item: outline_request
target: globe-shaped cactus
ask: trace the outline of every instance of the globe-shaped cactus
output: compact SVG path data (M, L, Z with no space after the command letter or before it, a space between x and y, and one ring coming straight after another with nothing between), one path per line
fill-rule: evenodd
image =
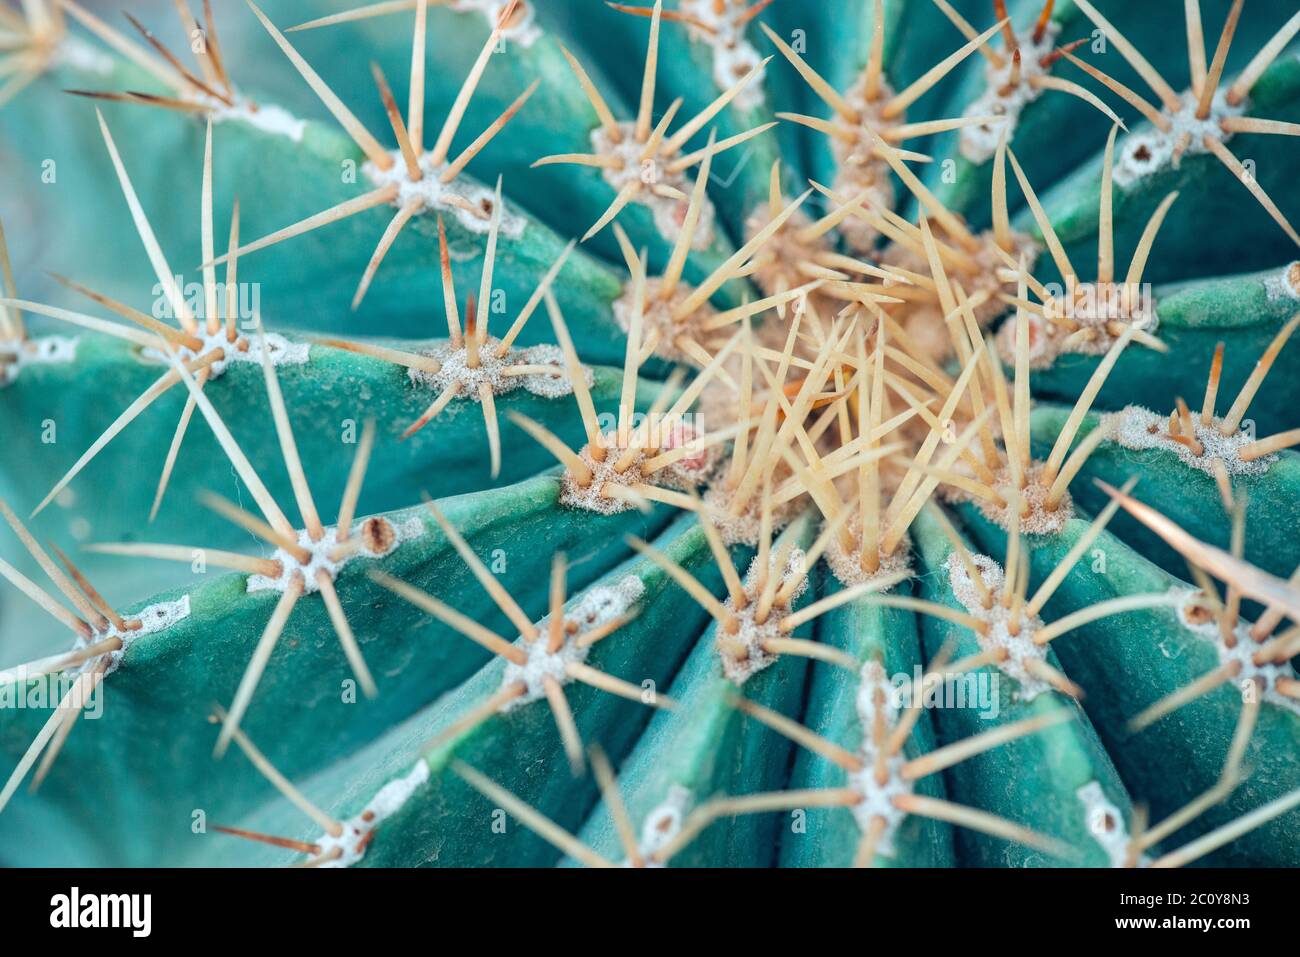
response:
M25 865L600 866L1147 866L1300 864L1300 456L1299 262L1300 17L1293 2L1042 0L663 0L641 6L582 0L425 0L221 5L139 3L123 14L69 0L0 4L0 280L1 515L0 863Z

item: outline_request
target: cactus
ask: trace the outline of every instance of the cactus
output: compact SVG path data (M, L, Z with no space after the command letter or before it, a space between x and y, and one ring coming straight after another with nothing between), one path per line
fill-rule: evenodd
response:
M149 5L125 18L69 0L0 3L0 146L11 174L0 201L0 401L7 444L0 473L0 616L6 636L0 695L0 863L33 865L582 866L1267 866L1300 864L1300 545L1300 457L1296 176L1300 174L1300 14L1281 0L1124 4L1093 0L656 0L652 3L419 0L363 6L286 4L178 5L179 29Z

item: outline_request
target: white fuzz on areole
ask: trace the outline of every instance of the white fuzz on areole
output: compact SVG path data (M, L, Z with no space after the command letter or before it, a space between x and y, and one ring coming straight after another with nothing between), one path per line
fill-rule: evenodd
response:
M592 474L592 480L584 487L569 471L565 472L561 480L560 502L568 506L606 515L619 514L637 506L623 496L606 495L606 487L622 488L631 493L635 492L632 486L644 484L682 491L695 488L708 480L718 460L717 446L685 457L677 462L646 474L641 468L650 456L646 451L639 451L632 455L628 467L620 473L616 467L627 451L620 445L617 429L603 434L605 453L603 460L597 461L588 445L583 448L579 456ZM694 441L695 431L684 425L664 425L665 434L657 437L669 443L663 450Z
M107 658L109 663L104 673L106 677L117 670L130 646L139 638L160 632L189 617L191 613L190 599L188 593L175 601L156 603L126 617L126 621L139 621L140 625L137 629L120 630L110 622L107 629L94 635L90 639L79 638L71 650L76 651L115 637L123 643L118 650L83 662L69 673L76 674L93 670L102 659Z
M1022 112L1026 106L1039 98L1045 92L1032 81L1051 72L1042 66L1042 60L1053 52L1060 29L1059 23L1049 21L1039 42L1035 44L1032 30L1022 37L1017 37L1021 58L1019 83L1010 85L1016 67L1009 51L1000 66L991 62L985 64L987 89L963 111L965 117L998 116L1006 118L1004 123L965 127L960 131L960 149L962 156L973 163L981 165L993 158L1004 130L1009 140L1013 139Z
M680 0L678 11L691 18L686 25L688 35L693 42L705 44L711 48L713 60L713 77L719 92L727 90L761 63L762 57L745 35L750 20L744 18L748 8L732 3L718 4L713 0ZM763 84L765 71L760 73L737 94L733 102L738 109L747 110L756 108L764 103ZM710 29L702 29L698 24L705 24Z
M25 366L56 364L69 364L75 362L79 337L70 337L51 335L16 341L0 341L0 387L13 384Z
M1125 448L1136 450L1156 450L1172 453L1184 464L1215 478L1215 461L1221 462L1229 475L1238 476L1263 475L1278 458L1278 454L1267 454L1251 460L1243 460L1239 454L1242 449L1254 443L1255 439L1249 432L1240 428L1228 437L1219 430L1223 420L1216 415L1208 425L1202 422L1198 412L1191 416L1196 439L1204 451L1198 456L1191 448L1170 438L1168 432L1169 418L1139 406L1128 406L1122 410L1106 415L1101 427L1114 423L1112 440Z
M646 457L639 453L625 472L620 473L614 468L620 456L615 433L606 433L606 452L603 460L597 461L588 445L581 450L580 457L592 474L592 480L584 487L567 469L561 480L560 502L567 506L605 515L621 514L635 507L630 501L620 497L605 496L602 492L607 484L625 488L630 484L642 481L640 466Z
M795 209L786 220L758 249L752 258L754 264L753 281L766 296L778 295L807 284L812 277L800 268L806 263L817 263L820 256L837 251L831 242L829 231L811 239L802 238L800 234L814 222L802 209ZM748 216L744 225L745 243L749 242L770 225L774 217L767 204L759 204ZM868 228L859 218L850 216L840 223L840 230L851 229L855 224ZM784 323L772 323L781 342L775 344L778 349L783 346L785 334Z
M873 659L864 663L859 672L859 685L855 698L855 708L860 724L864 730L873 728L879 711L883 710L883 715L886 726L892 728L899 718L901 701L897 689L890 682L880 662ZM883 697L878 693L884 691Z
M425 761L421 759L416 761L408 773L387 783L374 796L361 812L341 823L343 831L337 836L325 833L313 841L320 849L320 858L328 858L321 863L321 867L337 868L350 867L364 857L372 832L386 819L397 813L418 789L429 779L429 769Z
M1221 124L1225 118L1244 115L1249 109L1248 100L1234 106L1227 101L1227 87L1222 86L1216 91L1207 119L1201 120L1196 115L1199 105L1199 98L1189 90L1182 95L1182 108L1176 113L1168 116L1172 126L1167 133L1152 127L1130 135L1124 141L1116 159L1113 178L1116 184L1126 187L1167 167L1179 168L1183 156L1209 153L1204 143L1206 136L1225 144L1233 135L1224 131ZM1178 155L1179 145L1183 145L1183 153Z
M877 748L872 737L878 709L883 701L885 727L891 733L899 718L900 704L897 690L891 685L880 662L873 660L864 663L860 673L861 682L855 700L863 737L859 753L863 766L862 770L847 773L847 786L861 793L862 799L850 808L861 830L867 833L874 818L880 817L885 823L876 847L876 854L891 857L895 854L894 839L898 828L908 815L894 803L895 798L913 793L913 784L902 777L901 770L907 759L901 752L887 757L884 762L885 780L883 784L877 779Z
M1016 280L1006 270L1004 254L1024 262L1024 267L1031 275L1044 247L1027 234L1012 230L1010 237L1013 249L1006 253L998 246L995 234L990 231L977 234L978 249L968 252L977 267L973 273L965 272L960 277L968 299L974 299L983 293L988 297L983 303L971 303L977 322L983 328L1004 314L1007 308L999 297L1000 293L1015 291ZM925 274L929 272L928 261L915 271ZM1007 326L1015 327L1013 322L1007 322Z
M1269 276L1265 281L1265 288L1268 301L1272 303L1281 300L1300 300L1300 260L1289 264L1280 271Z
M295 143L302 143L308 120L296 117L283 107L256 103L232 87L227 88L229 102L186 84L175 92L176 99L202 107L207 111L202 115L215 125L227 122L241 123L267 134L284 137ZM112 73L115 66L113 59L77 41L78 50L66 57L75 68L94 71L104 75ZM59 52L62 57L70 43L60 44Z
M891 554L886 554L878 548L878 566L873 572L863 568L861 549L861 517L855 513L848 521L845 530L846 536L833 535L825 550L824 560L839 582L846 587L852 587L899 573L912 574L910 538L905 535ZM845 536L853 543L851 548L845 548Z
M655 855L668 846L679 834L687 814L694 804L694 797L691 791L679 784L671 784L664 800L653 808L643 820L640 838L638 842L638 851L646 867L656 868L666 866L655 860ZM631 861L624 860L623 866L631 866Z
M908 814L893 802L896 797L913 794L912 783L903 779L900 772L905 760L900 754L885 758L886 780L883 786L876 780L874 762L874 748L865 747L862 754L866 765L861 771L847 773L848 786L862 793L862 800L852 806L851 810L861 830L866 832L871 825L872 819L880 816L886 822L876 849L878 854L891 857L895 855L894 838L898 829Z
M1158 312L1153 302L1139 294L1135 299L1122 283L1079 283L1073 287L1073 296L1066 300L1053 299L1043 305L1046 316L1027 310L1029 368L1036 370L1051 368L1061 355L1072 354L1102 356L1109 352L1125 329L1129 327L1154 335L1160 326ZM1008 320L997 331L997 344L1000 355L1009 364L1015 364L1016 323Z
M534 640L520 644L529 657L524 664L507 661L501 684L502 689L523 683L526 689L524 693L505 702L499 709L503 714L546 697L545 679L549 677L562 687L572 680L565 667L570 663L584 664L591 647L579 642L584 634L624 617L644 594L644 584L636 575L627 575L611 586L594 586L583 592L576 602L564 612L565 627L563 644L555 653L548 650L549 616L537 622L539 636Z
M743 646L746 653L742 658L718 649L725 677L740 687L752 677L774 663L778 656L763 648L763 642L789 637L780 626L792 611L794 604L808 588L808 576L803 574L807 560L804 551L796 547L790 551L785 568L781 571L780 584L783 585L796 578L802 579L787 603L783 605L773 604L765 620L761 624L755 619L762 590L757 556L751 563L743 582L744 591L748 599L744 608L737 609L733 598L728 597L724 605L737 621L738 627L734 633L719 626L719 636L732 646ZM769 553L769 568L772 574L777 572L774 566L778 553L775 549Z
M519 0L516 10L509 23L502 28L500 35L503 40L528 48L541 36L543 31L537 23L533 6L529 0ZM500 21L501 16L510 5L513 0L450 0L450 9L457 12L478 12L485 18L490 28L495 28Z
M500 340L490 336L479 348L478 365L470 367L467 347L454 348L449 344L420 353L437 361L442 365L438 373L412 368L407 371L411 382L426 386L438 394L455 384L458 396L480 401L480 387L486 383L496 397L522 388L533 394L547 398L558 398L572 394L573 389L562 350L555 346L542 344L521 349L511 349L503 356L497 355ZM548 366L556 368L556 372L521 375L509 375L507 370L519 366ZM589 386L594 382L592 372L584 367L584 379Z
M1040 617L1021 613L1018 633L1013 634L1011 628L1011 611L995 599L991 608L984 608L979 589L970 577L959 555L952 551L945 564L953 594L967 612L989 626L984 634L976 634L981 652L1003 649L1007 655L996 667L1016 682L1012 697L1027 702L1052 689L1048 683L1030 673L1026 666L1026 662L1037 661L1046 662L1047 647L1034 642L1034 635L1044 624ZM989 556L977 554L972 557L988 592L996 597L1002 593L1005 582L1004 569Z
M694 288L685 283L678 282L669 297L663 294L664 282L659 278L647 278L645 285L645 299L642 311L642 343L655 342L654 354L667 360L699 368L701 364L699 357L686 352L677 345L677 339L683 335L695 343L703 343L721 333L706 328L708 320L718 313L709 302L704 302L679 322L673 315L675 309L695 292ZM638 305L635 281L630 279L624 285L623 293L613 302L614 317L625 333L630 331Z
M1129 834L1121 811L1105 794L1099 781L1093 780L1076 790L1076 796L1082 805L1085 824L1088 832L1107 855L1111 867L1122 867L1126 865L1129 852ZM1143 867L1150 860L1144 855L1139 855L1138 865Z
M283 136L296 143L302 142L308 121L296 117L287 110L279 106L258 104L236 93L232 96L233 106L205 94L197 93L190 98L195 102L207 106L213 123L238 122L270 135Z
M469 231L486 236L490 231L496 200L493 190L468 180L463 175L455 177L448 183L442 183L440 178L448 163L435 164L428 152L419 158L422 175L418 181L411 181L400 149L389 152L393 159L389 169L383 170L369 160L363 164L362 171L377 188L397 184L398 192L391 205L400 209L410 204L418 204L420 215L431 211L451 214ZM507 203L501 212L500 235L517 240L524 233L527 223L525 216L511 212Z
M589 647L579 644L567 637L559 649L553 653L549 650L544 636L522 645L528 656L524 664L507 661L502 681L503 688L522 683L527 689L525 693L504 703L499 710L506 713L546 697L545 681L548 677L562 686L572 681L566 670L569 663L584 664L589 653Z
M1239 620L1234 629L1235 644L1231 647L1225 644L1218 622L1204 613L1203 596L1199 589L1171 588L1169 594L1182 598L1175 607L1179 621L1186 629L1198 638L1213 643L1218 654L1220 666L1235 665L1239 669L1233 680L1237 688L1243 688L1248 681L1255 681L1261 701L1283 708L1300 715L1300 702L1279 692L1277 688L1278 678L1294 680L1297 676L1289 660L1278 664L1255 664L1254 657L1261 645L1250 636L1250 624ZM1171 651L1161 648L1166 655L1172 655Z
M836 173L831 187L838 196L852 197L867 189L872 191L864 205L869 208L893 209L895 200L894 174L886 161L873 154L874 141L868 130L881 137L905 121L903 116L888 118L882 112L894 96L894 90L882 77L879 81L879 93L875 99L868 99L866 91L867 76L863 72L845 94L844 99L860 118L859 123L851 126L841 117L832 117L832 123L858 134L851 142L834 135L828 139L836 164ZM853 250L874 253L879 233L870 225L857 216L850 216L840 224L839 232Z
M711 510L712 519L722 541L730 548L741 544L756 548L762 533L762 507L761 496L753 495L745 508L737 515L733 509L733 494L722 481L715 481L706 490L703 497L704 504ZM804 505L796 498L788 502L775 504L772 510L772 534L779 533L799 514Z
M1032 462L1027 472L1025 485L1017 491L1024 511L1020 519L1021 532L1031 535L1044 535L1059 533L1075 514L1073 501L1068 491L1064 492L1055 510L1047 504L1050 488L1041 481L1044 468L1042 463ZM939 488L937 496L948 502L971 502L989 519L1005 529L1012 528L1013 515L1009 498L1007 505L1001 505L973 495L964 489L946 485ZM991 485L996 490L1016 488L1009 465L995 471L995 480Z
M632 184L642 184L632 201L649 209L653 215L656 228L663 238L671 243L677 240L683 228L695 183L689 171L675 172L668 168L666 159L656 153L642 160L645 144L637 140L634 122L618 124L623 136L620 142L615 143L604 125L598 125L590 134L594 154L621 161L621 165L602 168L602 177L617 192ZM691 248L698 250L707 249L715 239L715 208L706 194L701 204L698 221L691 240ZM682 194L681 198L656 195L652 190L655 185L667 186Z
M298 545L309 553L308 561L304 562L278 547L270 557L281 564L281 574L275 578L259 574L249 575L246 588L248 593L270 590L284 592L296 575L301 575L303 594L318 592L317 573L324 570L333 581L348 563L359 557L379 558L390 554L405 541L420 537L425 533L425 527L418 517L412 517L398 527L382 516L354 522L348 541L359 541L360 547L338 558L331 558L331 553L338 548L337 527L327 526L319 541L313 541L306 530L298 531Z
M203 343L197 350L181 344L175 348L181 362L189 363L218 349L223 351L223 359L208 365L210 379L220 378L232 363L246 363L262 368L262 347L258 336L239 336L235 343L231 343L224 328L210 334L204 324L192 334ZM295 343L276 333L265 333L268 355L272 366L303 365L309 361L310 347L308 343ZM142 356L170 365L173 358L160 350L143 348Z

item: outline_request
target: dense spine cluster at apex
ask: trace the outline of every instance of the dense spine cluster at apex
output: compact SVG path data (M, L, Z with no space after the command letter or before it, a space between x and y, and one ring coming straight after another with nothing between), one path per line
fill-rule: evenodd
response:
M73 643L0 670L0 860L45 862L25 822L60 822L99 863L687 866L1157 866L1300 863L1300 539L1296 329L1300 322L1294 179L1300 172L1300 15L1203 0L1138 13L1086 0L829 0L810 12L789 0L657 0L651 5L525 0L407 0L316 11L294 26L283 2L224 9L177 0L181 44L144 17L58 0L0 1L0 146L34 109L57 116L46 152L92 143L107 173L78 228L111 254L71 263L47 245L37 274L17 196L0 199L0 417L20 445L43 395L62 437L2 466L0 578ZM93 759L104 788L149 795L159 820L126 837L90 832L91 803L76 769ZM320 106L314 120L238 83L252 36L278 52L281 81ZM1205 274L1214 227L1266 250L1265 272L1237 268L1231 249ZM158 833L198 806L212 819L179 849ZM147 571L159 559L191 567L160 594ZM40 708L7 706L44 683L61 690ZM316 505L325 488L340 501L332 525ZM248 284L269 298L245 311Z

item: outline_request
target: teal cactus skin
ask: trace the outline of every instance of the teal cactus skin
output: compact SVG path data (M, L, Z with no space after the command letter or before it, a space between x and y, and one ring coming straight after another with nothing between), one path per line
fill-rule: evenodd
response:
M1099 734L1124 768L1126 781L1145 776L1148 783L1138 792L1161 797L1151 799L1153 820L1160 820L1215 783L1217 761L1230 745L1241 708L1239 690L1233 686L1224 688L1134 735L1127 720L1156 701L1220 665L1212 642L1189 638L1176 610L1158 608L1140 611L1105 626L1089 625L1061 638L1058 649L1066 670L1073 675L1090 676L1099 693L1088 701L1088 711ZM1286 709L1261 709L1261 719L1251 738L1248 761L1258 770L1242 790L1206 816L1222 824L1246 806L1254 807L1287 793L1296 785L1296 770L1278 745L1294 736L1297 714ZM1096 542L1102 551L1118 559L1103 574L1084 577L1075 572L1047 606L1049 613L1064 614L1116 595L1141 581L1143 592L1182 588L1182 583L1133 553L1115 547L1116 542L1105 532ZM1276 850L1295 839L1285 818L1242 839L1225 862L1239 864L1264 860L1284 867L1288 859ZM1120 654L1136 671L1150 669L1161 677L1145 684L1143 699L1122 701L1129 693L1101 677ZM1052 548L1033 553L1035 566L1045 567L1060 559L1060 549L1076 542L1080 527L1066 529ZM1198 767L1196 774L1180 780L1171 795L1155 783L1162 774L1173 774L1176 767ZM984 522L974 523L977 539L993 543L1000 532ZM1179 675L1169 668L1169 659L1176 661Z
M1160 355L1138 352L1123 354L1099 395L1108 409L1149 402L1162 390L1169 397L1164 404L1181 395L1190 402L1203 393L1218 341L1232 342L1233 352L1224 352L1223 390L1226 395L1241 387L1277 330L1293 314L1294 302L1286 290L1294 287L1298 277L1289 264L1284 268L1221 279L1189 280L1158 288L1153 292L1162 328L1161 337L1187 362L1169 363ZM1288 351L1279 356L1278 369L1271 381L1268 401L1259 403L1250 411L1261 436L1285 429L1289 421L1284 412L1294 400L1294 354ZM1073 399L1097 366L1097 359L1085 356L1066 356L1038 375L1038 395L1063 402Z
M914 615L909 611L881 608L861 599L825 616L819 626L821 640L848 653L862 665L878 657L889 674L913 674L922 662ZM849 815L838 809L809 811L811 841L783 840L780 861L783 866L847 866L853 862L857 825ZM833 675L815 674L807 713L822 716L813 730L828 739L848 745L865 734L856 707L856 688ZM893 859L878 855L877 863L884 866L954 866L953 831L944 823L917 817L907 821L894 841L899 851ZM797 756L790 786L804 788L831 786L836 772L833 764L803 750ZM917 753L928 753L936 747L930 714L921 715L914 733ZM942 778L928 778L925 793L933 797L944 797Z
M168 10L131 12L157 39L100 10L40 0L0 19L21 42L0 96L0 145L22 184L0 195L0 413L6 449L0 468L0 620L10 641L0 684L0 863L20 865L898 867L1300 865L1300 655L1298 362L1300 19L1291 3L1200 0L1203 54L1191 52L1182 8L1074 0L982 0L791 3L417 0L372 10L274 0L167 25ZM1188 84L1212 106L1209 118L1168 117ZM141 411L66 479L125 409ZM98 689L85 707L53 707L70 690Z
M1169 500L1168 515L1205 542L1227 549L1230 543L1231 517L1211 476L1191 468L1169 468L1171 452L1156 450L1130 450L1113 441L1103 443L1096 455L1091 457L1077 486L1079 499L1099 511L1106 495L1090 480L1098 478L1113 484L1137 473L1146 497ZM1300 550L1287 531L1295 507L1299 460L1291 450L1283 450L1265 474L1240 476L1236 484L1245 500L1254 504L1245 514L1244 553L1251 562L1279 576L1285 576L1300 563ZM1143 542L1143 552L1173 574L1187 569L1175 551L1136 521L1126 516L1115 519L1115 529L1122 529L1126 540ZM1061 422L1060 409L1045 405L1036 418L1050 436L1052 419ZM1268 515L1282 518L1282 522L1263 520Z

